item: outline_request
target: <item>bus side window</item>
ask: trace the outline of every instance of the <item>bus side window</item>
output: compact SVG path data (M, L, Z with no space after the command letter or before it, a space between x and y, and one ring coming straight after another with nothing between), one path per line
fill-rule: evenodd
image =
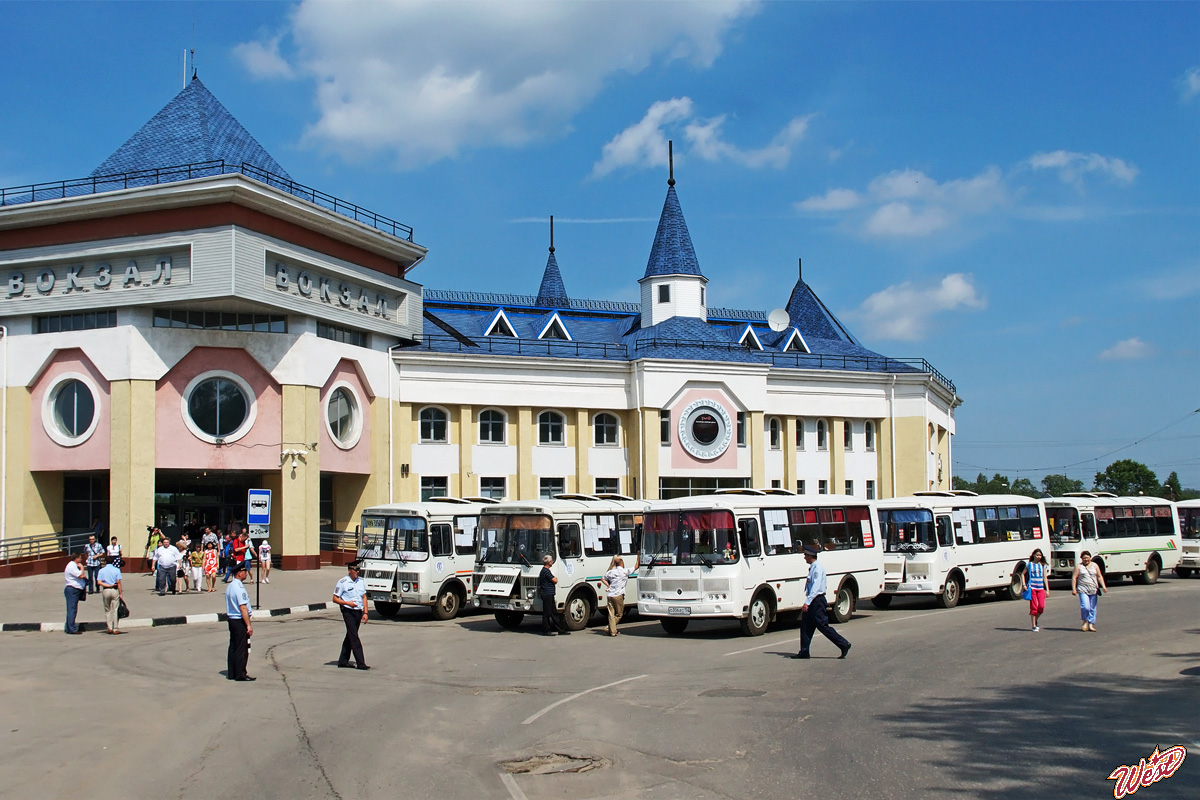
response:
M453 552L451 526L444 524L432 525L430 530L431 538L431 552L434 557L442 557L451 555Z
M939 547L948 547L953 545L953 533L950 517L940 516L937 519L937 535Z
M560 558L576 558L581 557L582 551L579 525L575 523L561 523L558 528L558 549Z
M739 522L739 541L743 555L747 557L756 557L762 555L761 541L759 535L757 519L744 519Z
M1094 539L1097 538L1097 533L1094 515L1089 513L1085 513L1081 515L1084 538Z

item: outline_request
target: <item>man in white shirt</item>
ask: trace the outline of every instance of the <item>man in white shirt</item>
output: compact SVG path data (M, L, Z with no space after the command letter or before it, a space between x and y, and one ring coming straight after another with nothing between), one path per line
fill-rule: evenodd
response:
M367 621L368 615L365 598L366 592L365 581L359 576L359 563L350 561L347 565L348 574L337 581L332 599L334 603L340 606L346 631L337 665L340 669L352 667L349 660L352 653L358 670L370 670L366 664L358 631L360 624Z
M175 594L176 575L181 556L180 551L166 539L154 552L154 560L156 571L156 589L159 595L163 596L168 589Z
M616 555L612 560L610 568L604 575L601 582L606 590L607 598L609 635L614 637L618 635L617 624L623 615L624 609L626 586L629 574L620 555Z
M802 609L800 651L791 658L804 659L810 658L810 645L814 632L818 630L841 651L839 659L845 659L851 647L851 643L835 631L829 623L827 615L827 580L825 568L817 560L821 550L814 545L806 545L803 550L805 559L809 569L805 589L805 599Z
M257 680L247 674L248 646L249 639L253 634L248 594L243 583L247 575L246 565L242 563L235 568L235 577L226 589L227 619L230 636L227 660L227 679L244 682Z
M76 623L76 616L80 597L86 597L85 569L83 565L84 553L80 552L75 554L67 564L64 573L65 584L64 589L64 594L66 601L66 617L65 632L69 635L74 635L82 633Z

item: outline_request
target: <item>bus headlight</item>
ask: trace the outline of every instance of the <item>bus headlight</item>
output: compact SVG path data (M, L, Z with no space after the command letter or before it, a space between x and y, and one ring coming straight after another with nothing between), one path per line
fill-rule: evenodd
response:
M656 597L655 593L645 592L640 594L640 599L650 601L655 601Z
M411 588L411 584L407 582L403 582L401 587L403 592L410 592Z

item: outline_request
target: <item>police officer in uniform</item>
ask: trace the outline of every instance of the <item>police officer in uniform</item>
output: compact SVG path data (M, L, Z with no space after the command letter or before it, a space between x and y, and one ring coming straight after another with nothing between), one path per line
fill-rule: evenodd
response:
M245 564L239 564L236 570L234 579L226 588L227 618L230 637L228 653L228 664L227 679L244 682L257 680L246 673L249 639L252 635L252 628L248 594L242 581L248 576Z
M365 582L359 575L359 565L356 561L347 564L348 574L337 582L332 599L334 603L340 606L346 631L337 665L340 669L355 666L360 670L368 670L358 632L359 626L367 621L368 615L365 598L366 590ZM356 665L351 665L349 661L352 652L354 656Z
M839 658L845 659L852 645L831 627L828 620L826 595L827 585L825 568L817 561L820 550L813 545L805 545L804 556L809 568L805 589L805 600L802 610L800 651L792 658L803 659L810 659L809 650L814 631L818 630L842 651Z

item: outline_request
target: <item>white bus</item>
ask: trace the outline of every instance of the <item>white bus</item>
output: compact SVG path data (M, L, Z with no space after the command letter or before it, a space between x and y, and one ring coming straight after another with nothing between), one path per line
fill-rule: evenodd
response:
M1179 516L1181 532L1181 554L1179 562L1175 568L1176 574L1182 578L1188 578L1195 572L1200 571L1200 500L1188 500L1175 503Z
M438 620L454 619L472 596L472 582L475 559L475 534L480 514L497 501L481 498L465 499L442 497L423 502L381 505L363 510L359 536L358 556L369 599L382 616L394 618L403 604L428 606Z
M1034 549L1040 546L1046 553L1046 514L1041 500L1019 495L978 495L964 491L943 492L929 491L910 496L877 501L879 524L884 543L885 591L873 600L877 608L887 608L895 595L933 595L944 609L955 607L966 592L975 597L992 588L1001 599L1017 599L1023 591L1025 563Z
M859 598L874 598L883 588L882 550L875 525L872 502L842 495L788 496L747 489L650 503L645 517L637 599L640 616L657 617L667 634L682 634L691 619L738 619L745 635L759 636L778 615L798 613L803 604L808 567L802 548L809 544L823 549L819 559L827 571L827 596L834 621L848 621Z
M503 629L517 629L526 613L540 614L543 608L536 588L544 554L555 556L556 604L569 631L582 630L598 610L606 607L607 596L599 583L615 554L637 557L645 502L583 495L559 495L550 499L503 503L486 509L480 520L475 575L475 607L491 611ZM636 571L626 586L626 599L631 607L636 601Z
M1173 570L1180 561L1180 530L1178 514L1173 503L1165 499L1146 497L1122 497L1102 492L1079 492L1045 500L1052 546L1051 563L1053 577L1071 577L1081 551L1088 550L1103 572L1107 583L1118 581L1126 574L1131 574L1138 583L1154 584L1163 570Z

